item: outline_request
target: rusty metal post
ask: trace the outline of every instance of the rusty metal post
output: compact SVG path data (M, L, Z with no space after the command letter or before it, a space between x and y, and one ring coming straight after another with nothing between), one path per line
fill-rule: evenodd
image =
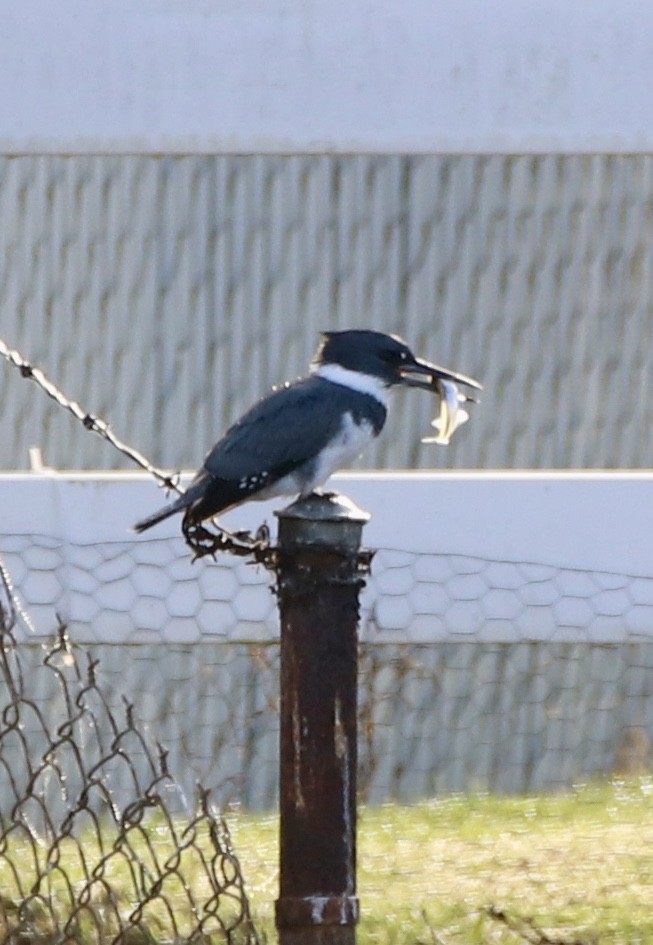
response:
M360 588L363 584L364 559L360 551L362 528L369 516L341 496L329 495L307 497L278 512L279 524L277 589L281 622L280 793L280 894L275 906L280 945L354 945L359 909L356 891L357 659L357 631Z

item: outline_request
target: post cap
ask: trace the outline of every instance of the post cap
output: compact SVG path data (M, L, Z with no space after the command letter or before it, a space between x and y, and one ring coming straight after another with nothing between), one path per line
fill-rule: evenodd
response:
M306 546L332 547L349 552L357 551L360 546L363 525L370 519L370 514L360 509L349 499L336 493L312 494L305 498L300 498L287 507L275 512L279 520L279 547Z
M319 493L312 493L306 497L297 499L288 506L273 513L280 519L299 519L315 521L338 522L342 521L355 522L364 524L371 518L370 514L360 508L349 498L334 492Z

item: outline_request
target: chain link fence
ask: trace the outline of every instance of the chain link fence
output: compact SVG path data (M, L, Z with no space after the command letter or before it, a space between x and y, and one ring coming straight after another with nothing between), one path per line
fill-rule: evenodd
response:
M61 622L51 645L20 647L13 632L21 618L5 567L0 568L0 662L3 685L0 712L0 938L9 945L71 945L82 942L125 944L139 942L258 943L240 868L226 825L205 789L194 787L192 795L185 795L169 768L167 753L139 720L139 708L123 697L121 705L109 697L100 660L72 643Z

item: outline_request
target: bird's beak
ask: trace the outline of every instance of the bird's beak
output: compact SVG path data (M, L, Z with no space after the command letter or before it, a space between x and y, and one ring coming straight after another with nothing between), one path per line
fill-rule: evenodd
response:
M439 387L438 382L442 380L469 387L478 390L482 390L482 385L474 379L463 374L443 368L420 358L414 358L412 362L408 362L400 368L401 383L407 386L417 387L439 393ZM467 399L474 400L473 396Z

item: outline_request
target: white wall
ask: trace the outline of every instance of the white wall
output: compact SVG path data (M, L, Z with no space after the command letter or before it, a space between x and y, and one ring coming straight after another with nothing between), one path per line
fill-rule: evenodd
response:
M0 151L10 153L378 152L640 152L653 150L650 97L653 80L653 8L636 0L609 3L592 0L483 0L384 0L328 3L255 0L139 0L59 0L53 17L51 0L24 0L20 5L2 0L0 40L4 92L0 99Z
M611 643L653 638L653 474L623 473L352 474L335 477L332 483L373 515L365 531L365 545L378 550L364 599L363 638L388 642L569 640ZM74 639L104 642L185 642L207 638L222 641L268 640L277 637L276 612L267 572L223 555L217 564L193 563L179 535L179 519L172 519L140 537L128 531L135 520L162 504L163 495L147 477L136 474L40 475L0 476L0 506L4 514L0 553L40 633L52 632L55 611L70 623ZM227 525L253 528L265 518L275 527L270 504L251 504L224 517Z

